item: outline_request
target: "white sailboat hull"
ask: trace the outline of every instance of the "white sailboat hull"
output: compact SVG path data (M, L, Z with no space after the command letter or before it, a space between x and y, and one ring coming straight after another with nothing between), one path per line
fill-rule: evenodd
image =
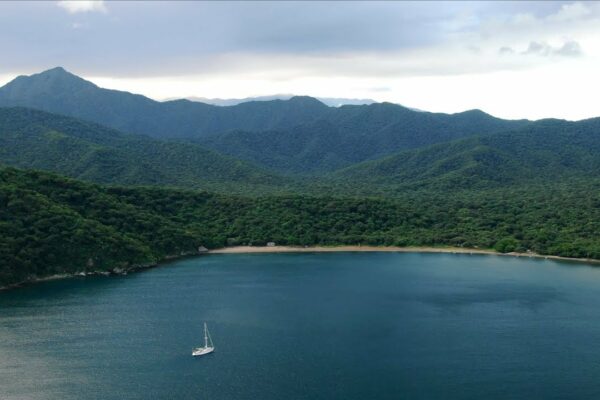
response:
M200 356L212 353L214 351L214 347L201 347L193 350L192 355L195 356Z
M201 356L212 353L213 352L215 348L209 333L206 322L204 324L204 346L193 349L192 355L195 356Z

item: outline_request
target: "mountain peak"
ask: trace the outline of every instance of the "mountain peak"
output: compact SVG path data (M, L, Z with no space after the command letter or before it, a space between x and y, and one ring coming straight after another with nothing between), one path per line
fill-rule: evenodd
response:
M90 82L68 71L60 66L55 67L37 74L30 75L29 78L44 78L59 79L65 81L70 81L89 84L94 85Z
M77 87L97 87L94 84L66 70L61 65L42 72L26 76L24 75L18 77L1 89L8 88L12 86L22 89L26 87L32 88L35 87L42 87L51 88L55 90L59 88L73 89Z
M326 106L324 103L313 97L307 96L292 96L288 101L295 104L309 105Z
M44 109L48 111L60 111L50 107L46 107L41 103L51 98L53 104L60 103L65 99L70 97L74 93L88 92L97 88L95 84L69 72L60 66L36 74L19 76L0 88L0 105L16 105Z
M455 114L469 115L486 116L491 116L491 115L485 112L480 109L468 109L470 110L466 110Z
M64 69L63 67L59 66L52 68L47 70L40 73L39 74L72 74Z

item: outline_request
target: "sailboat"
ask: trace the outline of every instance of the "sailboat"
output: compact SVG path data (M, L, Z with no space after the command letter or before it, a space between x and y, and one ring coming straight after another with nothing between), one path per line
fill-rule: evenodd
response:
M214 346L208 330L206 322L204 324L204 346L193 349L192 355L195 356L200 356L208 354L213 352L215 348Z

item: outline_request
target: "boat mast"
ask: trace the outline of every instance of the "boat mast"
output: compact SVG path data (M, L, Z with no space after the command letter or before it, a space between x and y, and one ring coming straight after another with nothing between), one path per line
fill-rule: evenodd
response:
M208 330L207 328L208 339L210 344L211 349L212 348L214 348L214 344L212 340L212 338L209 331Z
M204 332L205 346L203 347L208 348L208 342L207 325L205 321L204 324Z

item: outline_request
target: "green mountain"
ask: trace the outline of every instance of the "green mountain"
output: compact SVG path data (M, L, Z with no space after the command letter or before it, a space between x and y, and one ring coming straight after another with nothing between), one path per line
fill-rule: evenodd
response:
M20 76L0 89L0 106L20 106L39 109L92 121L124 132L150 135L157 138L180 138L195 139L196 143L208 146L220 152L282 172L301 173L318 173L348 166L352 164L381 157L401 150L412 149L476 134L486 134L525 126L529 121L509 121L496 118L477 110L450 115L415 111L395 104L348 105L336 108L328 107L314 98L306 97L293 97L289 100L255 101L227 107L222 107L184 100L157 102L142 96L120 91L103 89L60 68L56 68L30 76Z
M182 137L202 137L210 133L220 132L236 129L247 129L254 130L286 128L311 121L330 109L318 100L307 97L294 97L286 101L279 100L260 102L249 102L230 107L222 107L184 100L158 102L143 96L121 91L103 89L59 67L41 73L28 76L20 76L0 88L0 106L9 107L19 106L38 109L92 121L124 132L150 135L159 138Z
M0 108L0 164L51 171L79 179L107 184L167 186L185 188L197 188L220 192L245 194L296 193L343 195L397 195L397 191L428 189L473 189L528 184L532 182L560 182L568 179L593 178L600 172L600 119L573 122L546 120L532 123L518 130L465 138L400 152L387 157L355 164L326 175L309 178L286 177L269 172L244 161L220 154L193 143L163 141L140 135L127 134L89 122L25 108ZM329 148L342 148L343 136L332 136L328 143L307 147L313 150L301 155L303 162L333 168L340 160L326 154ZM279 147L277 152L265 145L262 154L277 164L280 171L288 169L300 155L295 154L296 144L288 141L290 148ZM365 148L357 144L356 152L360 153Z
M443 192L406 192L396 199L382 199L285 196L250 198L156 188L129 188L107 187L82 182L46 173L5 168L0 172L0 286L63 273L98 272L130 268L135 265L157 262L171 256L194 253L200 245L210 248L238 244L264 244L269 241L292 245L368 244L373 245L447 245L498 249L503 252L532 250L544 254L600 258L600 183L597 179L558 185L527 186L492 190L455 192L450 197Z
M376 159L403 150L417 148L478 134L483 135L513 129L528 125L529 121L509 121L496 118L477 110L450 115L446 114L414 111L398 105L387 103L378 103L364 106L345 106L330 109L328 114L317 121L285 130L252 132L246 131L235 131L216 135L203 139L203 144L222 153L237 157L281 172L294 173L320 173L337 169L367 160Z
M17 167L41 169L56 172L76 178L102 183L137 185L157 185L207 189L223 191L251 192L260 188L284 184L283 179L237 159L221 155L198 145L161 141L144 136L126 134L93 123L30 109L20 108L0 108L0 163Z
M559 182L576 178L596 178L600 173L600 118L571 122L557 120L542 120L517 130L484 136L477 136L436 145L421 149L406 151L381 159L358 164L339 171L333 174L334 179L349 180L356 182L367 182L380 185L393 185L416 188L420 187L471 188L525 184L533 182Z
M572 122L553 120L538 121L516 130L469 137L396 153L390 156L351 165L328 174L308 178L286 177L257 167L248 162L214 152L194 143L163 141L140 135L127 134L89 122L25 108L0 108L0 164L24 168L32 168L51 171L75 178L106 184L166 186L184 188L197 188L226 193L253 194L297 193L365 196L372 195L397 196L397 191L428 189L473 189L528 184L534 182L561 182L569 179L594 178L600 171L600 119ZM327 136L324 131L335 132L336 126L322 121L322 135L317 134L319 144L306 145L307 152L296 154L298 143L287 141L288 147L281 145L275 150L266 144L262 150L254 153L270 160L272 168L287 171L294 168L299 159L305 165L321 166L321 171L352 162L329 154L329 148L343 149L347 145L343 135ZM247 142L239 144L250 155L253 147ZM355 153L360 154L366 148L355 142ZM299 133L296 137L299 142L307 137Z

